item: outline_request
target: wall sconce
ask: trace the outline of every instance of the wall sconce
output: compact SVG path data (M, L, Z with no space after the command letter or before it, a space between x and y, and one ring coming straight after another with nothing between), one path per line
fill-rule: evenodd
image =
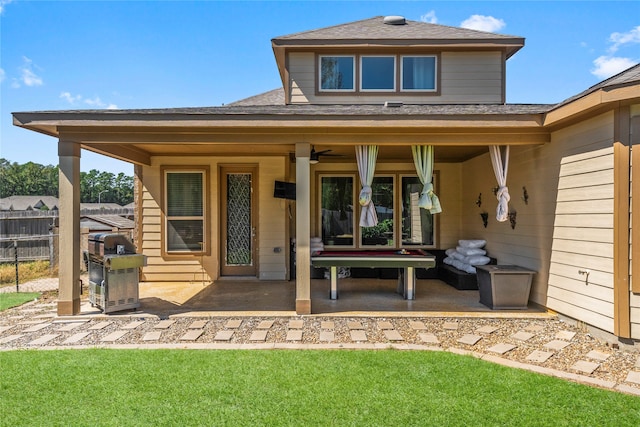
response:
M484 212L480 213L480 217L481 216L484 228L486 228L488 224L488 212Z
M522 187L523 193L522 200L524 201L525 205L528 205L528 202L529 198L527 190L525 186Z
M479 193L478 197L475 203L478 207L481 207L482 203L482 193Z
M517 212L515 211L510 211L508 214L509 221L512 229L515 229L516 224L516 220Z

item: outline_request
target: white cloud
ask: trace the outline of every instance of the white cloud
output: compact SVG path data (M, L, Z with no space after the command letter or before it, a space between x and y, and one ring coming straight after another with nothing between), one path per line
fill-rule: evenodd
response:
M23 57L23 65L19 69L21 74L20 79L23 84L30 87L43 85L43 81L41 77L36 74L33 69L34 68L33 61L27 57Z
M501 19L495 18L491 16L473 15L467 19L460 24L461 27L480 31L491 32L495 32L500 30L506 26L506 23Z
M82 99L82 96L80 95L73 96L70 92L62 92L59 97L65 100L70 104L74 104Z
M118 109L117 105L113 104L108 104L102 101L100 97L96 97L92 99L88 98L85 98L81 95L73 95L69 92L62 92L59 97L64 100L73 105L79 103L83 103L88 105L92 107L100 108L113 109Z
M2 14L4 12L6 5L12 2L12 0L0 0L0 14Z
M615 32L610 35L609 41L614 44L609 48L609 53L614 53L623 45L636 43L640 43L640 26L638 26L626 33L621 33Z
M420 20L427 23L436 24L438 21L436 14L434 10L432 10L427 13L423 15L421 15Z
M605 79L621 72L635 65L637 62L629 58L606 56L601 56L593 61L595 68L591 70L592 74L602 79Z

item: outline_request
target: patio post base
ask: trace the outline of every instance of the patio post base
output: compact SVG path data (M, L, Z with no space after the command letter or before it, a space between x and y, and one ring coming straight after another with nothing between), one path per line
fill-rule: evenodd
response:
M75 315L80 313L80 298L77 298L70 301L58 301L57 310L57 316Z
M296 313L299 315L307 315L311 314L311 300L309 299L296 299Z

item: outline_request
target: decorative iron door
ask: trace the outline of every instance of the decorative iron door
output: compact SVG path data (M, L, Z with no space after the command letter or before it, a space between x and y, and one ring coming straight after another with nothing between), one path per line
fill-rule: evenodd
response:
M253 190L257 187L255 180L257 175L255 167L223 167L221 173L221 276L257 276L256 249L256 204L257 196Z

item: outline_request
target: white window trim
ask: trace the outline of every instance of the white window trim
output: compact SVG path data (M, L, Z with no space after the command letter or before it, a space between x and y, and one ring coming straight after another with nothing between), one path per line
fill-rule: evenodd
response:
M397 73L398 67L397 60L397 55L389 55L382 54L378 55L360 55L359 60L359 91L364 93L371 92L386 92L390 93L397 92ZM393 89L365 89L362 87L363 79L362 75L363 71L363 62L362 64L364 58L373 58L375 57L392 58L394 62L393 65Z
M438 55L400 55L400 92L427 92L429 93L438 91ZM434 58L434 89L404 89L404 81L403 77L404 75L403 71L404 63L403 59L410 57L430 57Z
M356 92L357 83L356 80L356 66L357 64L355 55L341 54L337 54L333 55L330 54L326 55L318 55L318 91L325 93L352 93ZM353 75L352 73L353 89L322 89L322 59L330 57L345 57L353 59Z
M164 252L173 255L188 255L205 253L208 246L208 241L207 206L207 170L195 168L168 168L163 171L163 193L164 201L163 205L164 212L168 212L168 184L167 180L169 174L180 173L199 173L202 177L202 201L203 205L202 210L202 216L170 216L167 214L164 215L163 228L163 237ZM169 221L174 220L201 220L203 224L203 241L200 250L171 250L169 247L169 225Z

